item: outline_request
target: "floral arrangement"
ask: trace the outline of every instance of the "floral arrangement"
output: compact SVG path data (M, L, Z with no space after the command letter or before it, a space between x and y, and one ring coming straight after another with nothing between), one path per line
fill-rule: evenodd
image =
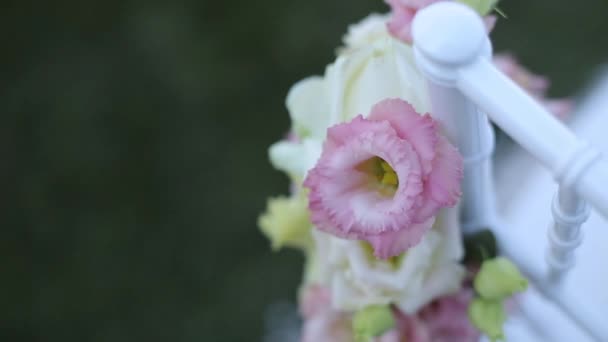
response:
M303 319L302 341L457 341L478 341L482 333L494 340L504 339L502 327L507 315L505 304L514 294L525 290L527 282L512 263L496 254L495 242L489 230L465 238L461 232L458 211L463 165L462 156L443 134L441 124L433 119L424 78L415 66L412 48L411 23L418 10L440 0L386 0L392 9L389 15L373 14L349 28L335 61L326 67L324 76L313 76L296 83L288 93L286 103L292 123L291 129L285 138L270 147L269 153L272 166L288 175L292 183L290 195L270 198L266 212L259 217L259 227L270 240L274 250L290 247L302 250L306 256L305 274L299 293L300 312ZM565 117L571 106L569 100L545 100L548 81L521 68L511 55L495 56L497 66L559 117ZM496 0L463 1L483 15L489 32L493 29L497 16L489 15L495 8Z

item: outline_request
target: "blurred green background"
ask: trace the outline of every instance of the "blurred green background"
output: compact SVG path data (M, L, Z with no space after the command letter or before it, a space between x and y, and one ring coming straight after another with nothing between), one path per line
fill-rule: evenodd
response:
M283 100L291 84L307 75L323 73L347 27L373 11L387 11L381 0L152 1L120 0L92 1L4 1L1 8L0 139L0 233L0 341L259 341L268 336L269 312L292 312L303 260L295 251L272 252L256 226L257 215L264 209L266 197L287 192L288 179L268 165L266 147L284 135L289 123ZM552 95L574 94L591 79L596 67L608 59L607 0L566 1L562 0L504 0L500 6L510 19L500 21L494 33L495 49L514 51L528 67L553 79Z

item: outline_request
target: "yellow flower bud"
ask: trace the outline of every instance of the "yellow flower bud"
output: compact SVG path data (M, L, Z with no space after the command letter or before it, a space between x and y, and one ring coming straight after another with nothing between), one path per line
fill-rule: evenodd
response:
M307 202L306 197L302 194L286 197L282 196L269 199L268 202L266 212L261 215L258 220L258 224L261 230L268 238L271 241L273 250L278 250L284 246L306 249L311 246L312 242L311 231L311 224L307 207Z

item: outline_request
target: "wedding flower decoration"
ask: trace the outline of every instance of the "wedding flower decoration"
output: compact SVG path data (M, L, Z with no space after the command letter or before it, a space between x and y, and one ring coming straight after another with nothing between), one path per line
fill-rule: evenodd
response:
M370 306L354 314L332 308L330 301L330 291L316 286L310 286L301 303L301 307L309 307L308 301L313 301L318 309L312 312L303 313L304 322L302 342L354 342L358 333L366 337L363 341L380 342L432 342L443 341L466 342L477 342L481 334L471 323L467 318L467 311L473 298L473 291L467 287L457 293L444 297L440 297L423 307L416 314L408 314L395 307L390 308L393 317L392 322L387 320L384 316L382 306ZM369 310L375 317L367 318Z
M339 51L339 55L335 61L327 67L324 76L312 76L298 82L289 91L286 103L292 122L292 131L298 139L284 139L272 145L269 151L271 162L278 169L287 173L294 180L301 182L320 156L328 127L351 120L357 115L369 113L373 105L387 98L399 98L411 104L418 113L425 113L431 111L424 78L415 66L412 47L393 38L386 29L387 15L371 15L352 27L344 38L345 45Z
M476 342L482 332L492 337L501 336L504 313L503 300L524 288L522 277L504 261L484 263L475 282L462 261L464 254L458 211L463 161L456 148L444 137L440 124L432 118L426 81L415 65L411 43L410 23L417 10L436 2L449 0L387 0L392 9L391 15L372 14L348 29L335 61L327 66L323 75L308 77L296 83L288 92L286 104L292 123L288 134L269 148L270 161L275 168L286 173L291 181L291 195L269 199L266 212L257 220L261 230L270 240L274 250L289 246L303 251L306 259L303 282L299 292L300 312L303 319L301 341L430 342L443 341ZM509 59L496 59L507 75L528 88L529 92L543 101L548 82L529 73ZM495 18L487 15L497 2L493 0L459 0L485 15L490 30Z
M373 247L375 256L384 259L398 255L419 242L423 235L431 228L439 208L455 205L460 195L460 181L462 177L462 157L440 132L438 124L428 115L420 116L408 102L396 99L381 101L373 107L367 119L359 116L347 123L335 125L329 129L320 159L304 181L304 186L310 188L309 201L313 222L318 229L340 237L368 241Z
M465 275L465 269L460 262L463 256L462 244L456 210L442 210L435 223L418 244L400 256L384 260L375 257L368 243L360 241L343 239L318 231L313 232L316 247L315 252L316 259L323 262L318 263L316 277L310 281L331 289L331 306L344 311L358 311L370 305L394 304L400 310L409 314L413 314L436 298L456 293L460 288Z

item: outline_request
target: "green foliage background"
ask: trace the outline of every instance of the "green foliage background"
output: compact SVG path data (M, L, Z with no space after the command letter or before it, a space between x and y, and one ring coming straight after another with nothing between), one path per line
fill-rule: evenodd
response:
M0 56L0 262L0 341L259 341L263 335L265 311L271 302L294 301L303 259L294 251L273 254L254 223L268 196L287 192L287 178L270 168L265 149L289 128L283 100L291 84L308 75L321 73L331 60L347 26L373 11L387 11L381 0L235 1L178 0L34 1L4 0L0 9L2 48ZM566 1L562 0L504 0L500 6L510 19L500 21L494 34L496 51L511 49L533 70L552 77L554 95L566 95L581 89L608 55L605 0Z

